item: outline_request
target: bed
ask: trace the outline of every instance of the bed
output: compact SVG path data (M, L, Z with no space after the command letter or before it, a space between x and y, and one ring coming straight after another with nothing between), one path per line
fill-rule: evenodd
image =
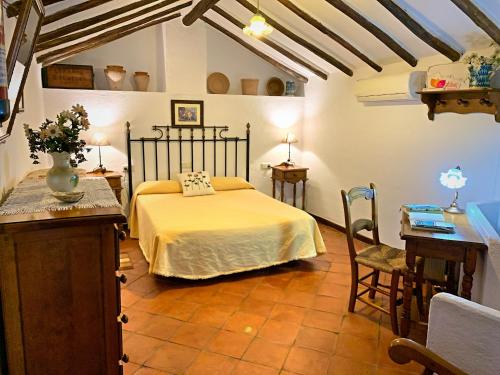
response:
M295 260L315 257L325 252L325 247L317 224L313 217L303 211L278 201L256 190L242 178L234 177L216 177L211 180L217 194L183 198L181 185L176 181L151 181L140 184L136 189L131 204L129 223L132 238L138 238L140 247L149 264L149 272L163 276L172 276L190 279L203 279L272 266Z
M325 252L325 247L315 220L307 213L278 201L258 191L249 183L250 177L250 124L246 124L243 136L228 136L229 126L206 126L199 128L177 128L166 125L156 125L152 127L153 137L131 137L131 124L127 123L128 188L130 200L129 223L132 238L136 238L149 264L149 271L158 275L194 279L203 279L272 266L295 260L315 257ZM191 171L208 171L212 177L210 181L216 192L212 195L192 197L183 197L181 184L174 180L178 173L185 172L186 168Z

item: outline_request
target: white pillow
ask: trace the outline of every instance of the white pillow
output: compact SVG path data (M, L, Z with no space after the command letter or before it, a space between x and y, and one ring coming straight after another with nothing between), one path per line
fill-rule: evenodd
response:
M197 172L189 172L178 174L178 178L182 187L183 191L183 196L187 197L192 196L211 195L216 193L210 181L210 177L208 171L201 171Z

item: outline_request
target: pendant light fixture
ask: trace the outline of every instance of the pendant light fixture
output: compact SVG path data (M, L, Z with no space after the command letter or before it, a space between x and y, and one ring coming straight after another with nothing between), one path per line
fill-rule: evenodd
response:
M273 31L273 27L268 24L265 19L260 13L260 2L261 1L257 0L257 11L250 20L250 25L243 27L243 31L246 35L253 36L257 38L262 36L269 35Z

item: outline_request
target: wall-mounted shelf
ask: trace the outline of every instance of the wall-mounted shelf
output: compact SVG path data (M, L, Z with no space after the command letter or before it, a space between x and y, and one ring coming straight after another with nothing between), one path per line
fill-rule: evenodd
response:
M421 101L428 106L428 116L429 120L434 120L435 113L441 113L450 112L462 114L477 113L481 113L494 114L496 122L500 122L500 89L484 88L479 89L454 90L432 91L422 91L418 92L421 96Z

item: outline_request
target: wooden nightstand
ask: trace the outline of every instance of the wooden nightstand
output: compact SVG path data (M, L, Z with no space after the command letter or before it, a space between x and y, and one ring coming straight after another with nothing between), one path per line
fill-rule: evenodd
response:
M111 171L109 171L104 173L96 172L88 172L87 175L90 176L101 177L105 177L112 190L113 190L119 203L121 204L122 181L121 183L122 176L120 173Z
M285 164L280 164L272 167L273 196L273 198L276 198L276 181L281 181L280 199L283 203L284 199L284 186L285 182L293 184L293 206L296 207L296 184L301 180L303 184L302 199L302 209L305 210L305 198L306 188L307 174L308 168L301 167L297 166L289 166Z

